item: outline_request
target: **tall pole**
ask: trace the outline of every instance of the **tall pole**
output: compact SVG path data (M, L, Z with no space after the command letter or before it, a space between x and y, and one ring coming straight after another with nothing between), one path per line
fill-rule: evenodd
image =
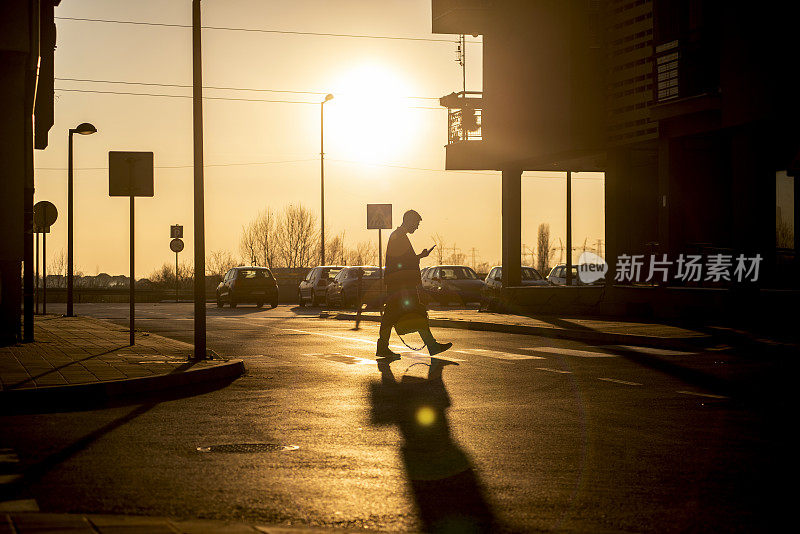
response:
M46 314L47 294L47 274L46 251L46 233L42 233L42 257L43 279L42 291L43 295L42 302L42 315Z
M179 301L179 276L178 278L179 273L178 268L179 270L178 259L178 252L175 253L176 259L176 263L175 261L176 269L176 287L176 303L180 302Z
M39 272L39 234L38 229L35 229L35 295L35 312L38 316L39 310L39 279L40 281Z
M571 171L567 171L566 180L566 240L567 242L566 247L567 251L566 256L566 285L569 286L572 284L572 224L571 181Z
M135 323L135 285L134 262L134 197L133 192L131 189L130 200L130 272L129 295L129 320L130 324L129 329L129 343L132 347L135 343L134 335Z
M321 250L320 264L325 266L325 222L324 199L324 105L325 101L321 102L320 115L320 161L321 165L320 169L321 187Z
M67 263L67 299L66 316L70 317L74 316L73 309L73 214L73 138L74 130L70 128L68 140L68 197L67 216L68 222Z
M202 79L201 30L201 0L193 0L193 28L192 32L193 42L193 99L194 159L194 313L194 360L206 359L206 315L205 290L204 202L203 149Z

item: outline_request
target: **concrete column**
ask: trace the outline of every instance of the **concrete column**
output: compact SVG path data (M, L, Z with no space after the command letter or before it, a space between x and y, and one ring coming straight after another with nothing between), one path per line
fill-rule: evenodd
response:
M610 150L607 155L607 169L605 175L605 237L606 241L605 258L610 270L606 276L606 284L612 286L615 282L616 264L617 256L622 253L625 245L622 241L625 220L623 191L622 182L625 177L630 175L630 150L618 148Z
M502 170L502 287L516 286L521 285L521 170Z

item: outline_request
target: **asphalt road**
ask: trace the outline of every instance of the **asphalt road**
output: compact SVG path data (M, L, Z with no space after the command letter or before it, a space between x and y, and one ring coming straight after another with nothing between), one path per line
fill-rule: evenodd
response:
M459 365L429 366L430 358L409 351L387 371L378 369L373 358L378 325L364 322L356 332L353 323L318 318L319 310L288 307L258 310L247 306L234 309L208 308L208 346L223 355L245 359L248 373L225 388L189 398L84 412L1 417L2 445L13 447L28 470L26 491L44 511L114 513L250 520L260 522L409 531L447 526L459 533L476 527L494 531L669 532L702 531L767 531L778 529L786 497L781 484L787 477L783 418L638 364L603 347L541 337L434 328L436 338L456 345L445 355ZM192 342L192 304L138 304L138 328L185 341ZM76 305L76 312L127 324L127 304ZM202 452L199 447L251 443L267 444L274 449L256 452Z

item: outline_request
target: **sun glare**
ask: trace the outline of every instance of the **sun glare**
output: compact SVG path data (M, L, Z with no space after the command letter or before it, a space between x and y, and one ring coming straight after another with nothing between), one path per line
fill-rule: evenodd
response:
M418 115L409 106L420 105L413 100L408 99L409 89L403 79L384 66L365 65L348 72L336 86L335 99L326 105L326 149L330 157L369 163L398 162L411 146Z

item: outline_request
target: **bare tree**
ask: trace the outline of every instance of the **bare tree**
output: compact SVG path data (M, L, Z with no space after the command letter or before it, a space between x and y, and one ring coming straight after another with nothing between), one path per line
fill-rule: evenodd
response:
M373 265L377 264L377 247L370 241L360 241L354 248L347 250L347 261L349 265Z
M55 280L55 287L66 287L67 258L63 247L58 253L52 256L48 265L48 278L52 276L52 278L48 282L48 286L51 286L53 280Z
M345 231L342 231L341 234L335 236L326 242L326 255L330 263L334 264L343 265L347 265L347 254L344 242Z
M444 262L446 251L446 243L444 239L441 235L437 233L432 236L432 238L436 246L435 250L438 265L442 265Z
M550 243L550 228L548 223L541 223L538 228L537 239L537 255L538 259L537 264L538 271L545 276L550 266L550 260L552 253Z
M258 256L257 249L258 237L254 222L252 221L242 227L242 234L240 240L240 252L243 258L243 260L251 265L256 265Z
M210 253L205 262L206 272L207 276L217 276L222 277L226 274L228 270L238 265L238 262L230 252L226 250L218 250Z
M259 213L255 219L243 226L240 241L240 253L253 265L258 265L270 267L274 267L277 257L276 217L272 210L268 208Z
M170 262L165 262L147 277L154 286L171 289L175 287L176 283L175 265ZM177 281L179 286L184 289L188 289L192 287L193 275L194 273L192 261L188 260L179 264L177 273L178 273Z
M285 267L293 268L310 266L315 259L315 253L318 249L317 219L313 212L299 204L288 204L283 210L277 222L276 231L276 240L278 247L278 256Z
M782 215L779 213L777 218L776 231L776 248L785 248L790 249L794 248L794 231L787 221L783 219Z

